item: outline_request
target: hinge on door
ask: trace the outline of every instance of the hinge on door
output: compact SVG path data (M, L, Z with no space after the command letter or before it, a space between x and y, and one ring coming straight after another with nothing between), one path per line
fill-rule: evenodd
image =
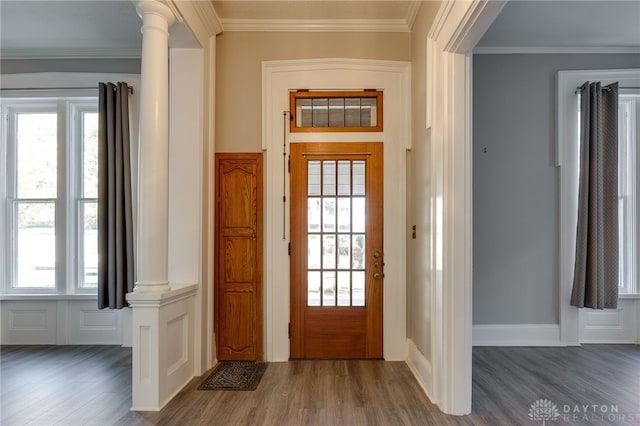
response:
M290 340L291 337L291 323L289 323L288 326L288 336Z
M290 257L291 253L291 244L289 241L288 246L288 254Z
M288 161L288 171L290 174L291 170L291 156L289 156Z

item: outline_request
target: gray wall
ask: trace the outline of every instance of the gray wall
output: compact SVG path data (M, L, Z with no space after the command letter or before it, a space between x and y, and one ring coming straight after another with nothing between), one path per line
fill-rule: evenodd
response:
M0 60L0 74L32 73L47 72L74 72L97 73L119 73L140 74L141 65L140 59L41 59L37 60L21 59L13 60Z
M612 55L475 55L473 59L473 241L473 324L558 324L558 243L559 175L555 165L555 78L557 70L640 68L640 55Z

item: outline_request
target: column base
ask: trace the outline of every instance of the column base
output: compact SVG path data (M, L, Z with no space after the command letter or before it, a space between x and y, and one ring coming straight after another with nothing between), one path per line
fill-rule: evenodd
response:
M134 289L134 293L161 293L170 292L171 288L168 281L164 281L154 282L147 281L143 282L136 282Z

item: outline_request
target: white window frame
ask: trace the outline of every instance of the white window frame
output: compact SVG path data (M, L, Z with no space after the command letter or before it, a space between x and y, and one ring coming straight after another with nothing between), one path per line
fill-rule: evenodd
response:
M85 112L89 108L97 109L97 88L99 82L125 81L133 90L133 95L129 96L131 117L130 122L130 132L132 148L132 188L135 234L137 211L137 200L138 98L140 83L140 76L136 74L88 73L31 73L4 75L0 83L0 108L2 115L0 122L0 134L4 142L0 145L0 164L5 168L8 152L4 137L7 129L4 108L11 103L33 104L44 98L60 99L57 110L64 109L65 126L60 125L60 114L58 118L59 141L61 129L67 129L74 138L83 132L78 121L73 119L74 114ZM61 157L66 164L76 164L76 173L72 176L67 175L62 179L58 178L57 209L64 211L64 228L57 228L56 232L60 234L56 242L57 251L61 244L65 256L56 260L56 289L36 288L38 289L13 288L9 271L10 261L6 233L9 229L7 190L9 170L0 174L0 272L0 300L5 295L14 299L46 295L54 297L88 297L96 294L96 288L80 288L81 264L78 260L81 253L79 241L78 199L66 196L77 189L82 164L78 162L81 157L82 140L75 144L58 144L63 149L58 154L58 166L68 170L60 161ZM63 139L67 139L68 134L62 134ZM67 226L67 219L71 225Z
M5 273L3 291L6 294L94 294L97 290L80 287L77 268L80 263L77 250L79 235L77 231L78 217L76 209L78 194L77 190L82 170L82 164L77 162L82 148L82 141L78 139L82 134L78 126L77 113L86 110L97 111L97 97L49 97L44 93L38 93L41 97L22 98L6 97L2 99L2 113L4 128L2 132L3 142L6 152L2 157L2 164L6 166L7 171L2 200L6 207L3 225L6 235L3 260ZM15 122L19 113L57 112L57 195L55 199L27 199L17 198L16 167L17 163ZM12 286L16 280L16 219L15 214L17 202L53 202L55 207L56 259L55 284L53 288L43 287L25 288Z
M559 279L560 339L564 345L579 345L579 324L578 309L570 305L575 259L575 243L577 219L579 160L579 128L578 124L579 98L575 89L586 81L601 81L603 85L618 81L621 87L640 87L640 69L614 70L558 71L556 82L557 117L556 126L556 165L559 169L560 181L559 218L560 222L559 249L560 254ZM622 295L621 298L632 297L639 297L640 288L636 288L634 293ZM628 93L625 88L620 90L621 95ZM635 262L637 266L638 260L636 252Z

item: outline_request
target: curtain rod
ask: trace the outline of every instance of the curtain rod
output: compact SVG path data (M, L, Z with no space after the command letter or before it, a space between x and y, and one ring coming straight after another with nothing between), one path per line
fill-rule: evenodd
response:
M91 87L59 87L37 88L0 88L0 91L44 91L75 90L98 90L99 87L93 86ZM130 94L133 94L133 87L128 85L128 90Z
M625 87L619 86L618 90L619 89L640 89L640 86L631 86ZM582 91L582 87L584 86L578 86L575 91L574 94L577 94ZM605 87L602 89L610 91L612 89Z

